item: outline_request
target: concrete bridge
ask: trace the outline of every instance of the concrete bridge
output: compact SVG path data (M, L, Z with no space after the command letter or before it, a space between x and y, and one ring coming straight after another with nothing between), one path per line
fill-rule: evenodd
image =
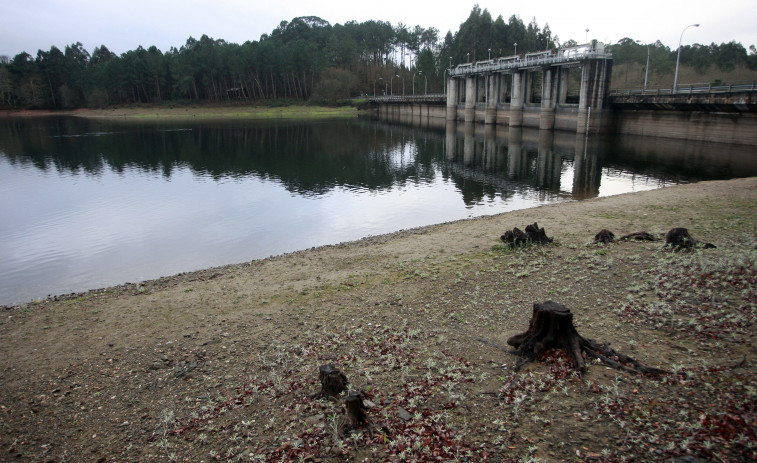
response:
M601 43L595 42L563 49L461 64L449 71L446 94L377 97L369 99L377 108L379 117L399 121L431 119L438 121L458 121L517 127L566 130L580 133L604 131L628 134L757 145L757 89L754 82L735 85L696 84L679 86L676 92L670 89L610 90L612 58Z
M612 58L601 43L594 41L589 44L560 49L556 52L548 51L499 58L472 63L461 64L450 70L446 95L429 95L409 97L378 97L370 100L379 105L379 113L399 115L404 112L425 112L431 117L443 117L447 120L453 120L545 129L564 129L581 132L596 130L601 122L602 110L606 108L612 64Z

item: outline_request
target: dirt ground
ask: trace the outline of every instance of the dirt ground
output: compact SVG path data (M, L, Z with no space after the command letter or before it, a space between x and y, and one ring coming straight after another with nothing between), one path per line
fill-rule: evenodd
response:
M757 337L757 177L677 186L659 190L554 205L412 230L245 263L66 296L0 311L0 461L94 462L115 461L691 461L757 461ZM508 337L526 330L534 302L554 300L570 307L579 333L669 373L658 376L639 376L590 360L583 379L572 370L569 356L555 351L514 372L518 358L507 345ZM355 431L344 431L343 397L319 399L318 366L330 363L345 373L352 391L361 391L368 406L368 423ZM677 253L664 248L664 241L593 244L594 235L606 227L618 236L644 230L661 238L672 227L687 227L693 237L718 247ZM510 250L498 240L503 231L535 222L544 227L555 243Z

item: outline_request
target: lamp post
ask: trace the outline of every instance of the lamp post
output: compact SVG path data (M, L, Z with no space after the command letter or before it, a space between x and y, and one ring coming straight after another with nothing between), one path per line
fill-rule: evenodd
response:
M683 30L679 39L679 43L677 55L676 66L674 80L673 89L673 93L677 93L677 79L679 66L680 54L681 44L683 33L690 27L699 27L701 24L693 24L685 27Z
M415 96L414 85L416 72L413 73L412 86L412 95ZM420 73L421 71L417 72Z
M374 95L374 99L376 96L376 82L379 80L384 80L382 79L384 78L380 77L374 81L373 91Z
M470 60L470 52L468 52L467 55L467 61L469 64Z
M488 48L488 60L491 60L491 48Z
M591 30L589 28L585 29L586 32L585 43L588 43L588 32Z
M514 55L518 56L517 55L517 47L518 43L516 41L514 44Z
M650 56L650 48L648 42L646 45L648 53L647 58L645 71L644 88L645 91L647 88L648 79L648 75ZM641 44L642 44L642 42L638 40L634 42Z

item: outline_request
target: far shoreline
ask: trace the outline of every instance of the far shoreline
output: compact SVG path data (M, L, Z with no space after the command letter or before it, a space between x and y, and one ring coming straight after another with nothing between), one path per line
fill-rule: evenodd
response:
M305 119L357 118L359 110L354 106L321 106L299 105L266 106L256 105L226 105L194 104L188 105L173 104L169 105L134 105L111 107L103 109L80 108L69 110L24 109L6 109L0 110L0 118L32 118L62 116L70 116L91 119L147 121L193 120L208 120L231 119L254 120Z

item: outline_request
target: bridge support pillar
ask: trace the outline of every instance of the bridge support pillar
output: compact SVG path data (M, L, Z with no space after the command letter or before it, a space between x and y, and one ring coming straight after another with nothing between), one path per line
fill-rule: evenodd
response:
M583 64L578 114L577 133L595 132L599 130L602 116L602 110L607 107L610 77L612 68L612 61L608 60L590 60Z
M555 114L557 86L558 79L556 75L559 71L555 68L548 68L543 71L543 75L539 129L542 130L550 130L554 128L555 122Z
M466 78L465 100L465 104L464 117L465 122L473 122L475 119L475 94L476 76L470 76Z
M447 82L447 91L446 114L446 121L453 121L457 120L457 109L458 93L457 89L458 85L458 81L455 79L449 78Z
M523 72L513 72L512 77L512 91L510 107L509 125L515 127L521 127L523 124L523 111L525 91L524 86L524 80Z
M497 114L497 85L498 75L494 74L488 74L486 78L487 80L487 87L485 113L485 124L496 124Z
M556 105L564 104L567 102L568 84L570 68L564 67L558 68L559 70L557 97Z

